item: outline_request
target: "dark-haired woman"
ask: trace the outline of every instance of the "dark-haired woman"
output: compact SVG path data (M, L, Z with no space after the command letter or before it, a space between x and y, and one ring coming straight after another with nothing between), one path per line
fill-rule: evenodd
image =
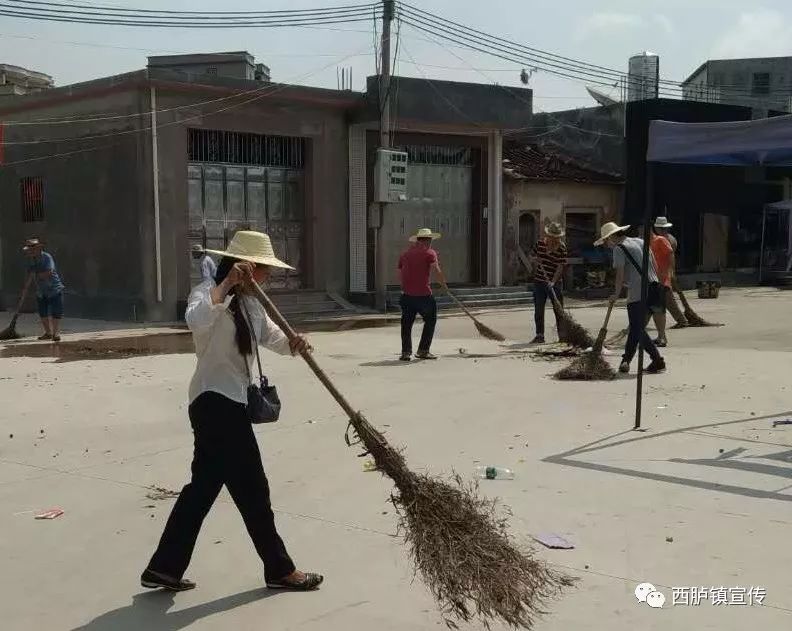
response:
M222 488L226 486L243 519L249 534L264 565L265 581L268 587L306 591L316 589L323 580L321 575L298 571L290 558L275 526L268 485L254 433L246 412L247 389L251 381L254 343L281 354L294 354L310 347L305 339L300 337L292 341L270 320L258 302L244 292L245 281L250 278L260 284L268 279L271 268L291 268L275 256L269 237L260 232L240 231L235 234L226 251L213 251L222 256L215 279L201 283L191 292L185 318L192 333L197 357L197 365L189 387L189 416L194 435L194 450L191 481L182 490L173 508L157 549L141 577L141 584L147 588L163 588L176 591L192 589L196 584L184 578L202 523Z

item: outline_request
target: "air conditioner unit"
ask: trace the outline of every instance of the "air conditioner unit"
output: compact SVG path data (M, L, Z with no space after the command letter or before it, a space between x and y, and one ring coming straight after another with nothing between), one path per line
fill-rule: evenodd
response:
M388 203L406 201L407 197L408 157L406 152L381 148L377 150L374 179L375 193L376 202Z

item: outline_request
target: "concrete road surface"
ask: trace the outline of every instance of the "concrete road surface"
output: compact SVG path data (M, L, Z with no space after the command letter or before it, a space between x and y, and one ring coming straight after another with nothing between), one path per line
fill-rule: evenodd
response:
M792 293L752 289L724 291L718 301L693 301L694 309L727 327L671 331L667 373L645 379L644 432L632 432L636 381L630 377L607 383L563 384L547 377L565 363L538 361L525 353L525 342L533 336L529 311L482 316L510 338L503 346L477 337L469 321L457 317L441 319L435 348L439 361L399 364L397 328L313 335L317 357L351 401L405 450L412 468L470 476L477 464L513 467L514 481L482 481L482 492L498 496L513 510L512 533L522 542L539 533L556 533L575 543L575 550L536 549L537 556L581 578L578 586L555 603L535 628L540 631L784 630L792 628L792 576L788 543L792 529L792 425L773 425L792 416L790 367ZM196 590L181 594L143 593L137 580L159 537L173 501L149 487L178 490L188 479L192 445L184 398L195 358L185 353L115 359L0 357L0 607L3 631L55 630L114 631L241 630L392 631L441 629L444 625L424 584L416 578L397 532L389 480L363 470L363 461L343 442L344 416L300 360L267 355L267 370L285 402L281 422L257 430L281 533L299 566L327 575L321 591L308 594L272 593L263 588L262 569L240 519L225 490L206 521L188 575L199 583ZM661 609L637 602L634 588L647 581L667 598ZM574 309L574 316L595 333L605 312L602 308ZM59 507L66 513L53 521L34 520L36 511ZM615 331L626 325L625 311L616 311L610 328Z

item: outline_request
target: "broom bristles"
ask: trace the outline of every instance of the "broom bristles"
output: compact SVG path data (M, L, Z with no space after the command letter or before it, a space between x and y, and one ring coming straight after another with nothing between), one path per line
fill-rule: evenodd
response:
M544 613L546 604L564 589L573 585L576 579L551 569L514 544L508 534L507 520L498 514L496 501L478 496L476 484L465 484L458 475L452 484L426 474L416 474L409 470L401 453L390 446L385 439L360 413L349 421L357 436L382 472L393 480L399 493L390 498L399 515L401 532L410 549L416 570L423 578L437 602L447 625L456 629L456 621L469 622L477 617L486 629L494 622L503 622L512 627L530 629L538 616Z
M498 341L505 341L505 336L484 324L478 320L474 320L475 325L480 335L488 339Z
M681 290L677 290L678 295L684 307L683 312L689 327L714 327L723 326L723 324L717 323L710 323L696 313L692 308Z
M687 321L689 327L714 327L725 326L720 323L712 323L707 321L690 308L687 308L684 310L684 314Z
M0 332L0 341L12 340L21 338L22 337L16 330L15 323L16 325L16 318L14 318L9 326L4 329Z
M584 327L574 320L574 319L562 306L557 300L553 299L552 302L555 315L558 321L558 326L559 340L579 348L588 348L594 345L594 339Z
M587 381L604 380L612 380L617 376L612 367L604 360L599 352L592 352L589 353L574 360L570 365L554 374L554 378L561 380Z

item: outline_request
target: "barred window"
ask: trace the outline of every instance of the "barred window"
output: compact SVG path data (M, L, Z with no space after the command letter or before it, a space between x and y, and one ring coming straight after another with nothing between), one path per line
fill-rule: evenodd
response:
M411 164L429 164L455 166L473 166L473 156L470 147L450 146L408 145L397 148L401 151L405 151L408 155L408 162Z
M192 162L205 162L264 166L299 169L303 169L305 161L305 143L304 138L261 135L257 134L199 129L190 129L188 137L188 159Z
M44 190L43 179L40 177L29 177L20 179L21 210L22 208L22 221L26 223L39 222L44 220Z

